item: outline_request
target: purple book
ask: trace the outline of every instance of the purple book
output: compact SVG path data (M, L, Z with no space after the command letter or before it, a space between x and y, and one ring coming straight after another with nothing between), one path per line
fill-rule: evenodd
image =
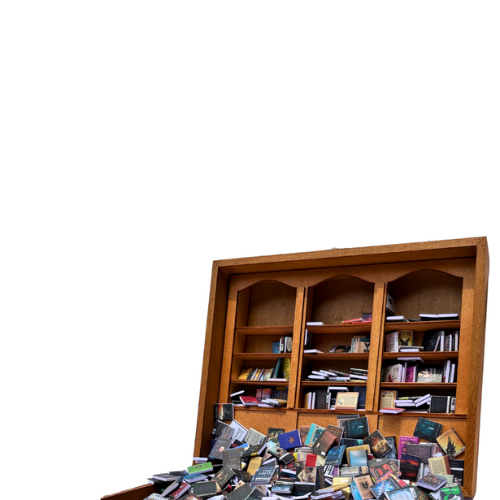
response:
M411 367L407 367L406 376L406 380L407 384L409 382L411 383L417 381L416 366L409 366Z
M297 447L301 446L300 434L298 430L293 431L281 434L278 437L280 447L284 449L288 449Z
M398 459L401 459L401 455L403 454L407 454L407 450L406 447L407 443L418 444L419 444L419 439L418 437L410 436L404 437L406 436L401 436L399 439Z

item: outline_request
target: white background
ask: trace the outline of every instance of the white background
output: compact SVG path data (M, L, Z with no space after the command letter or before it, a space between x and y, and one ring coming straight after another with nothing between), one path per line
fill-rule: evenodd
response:
M154 1L14 2L0 3L0 254L1 498L26 497L45 499L93 499L144 483L151 474L186 467L192 456L212 261L216 259L487 235L491 259L487 339L477 500L486 499L496 458L499 341L492 320L497 312L500 251L498 184L500 115L499 12L498 2L280 2Z

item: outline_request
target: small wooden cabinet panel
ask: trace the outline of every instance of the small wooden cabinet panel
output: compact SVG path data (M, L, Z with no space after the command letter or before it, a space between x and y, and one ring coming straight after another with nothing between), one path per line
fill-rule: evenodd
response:
M351 366L368 369L365 410L357 411L369 418L370 429L378 429L387 436L412 435L419 413L407 411L399 415L380 414L380 390L396 387L401 395L433 393L456 396L456 414L429 414L428 418L443 423L444 431L453 426L465 443L467 451L459 457L465 461L463 489L468 497L473 497L476 490L478 444L484 349L488 271L488 251L486 238L466 239L360 248L216 261L213 266L195 444L193 456L207 456L213 424L213 404L220 402L231 402L230 393L243 389L250 395L253 388L267 384L237 380L243 367L273 367L279 355L272 353L272 343L284 336L292 337L292 352L286 355L291 361L290 377L287 383L275 382L266 385L288 387L288 404L286 408L235 408L235 419L266 434L268 426L283 428L287 431L313 423L323 426L335 423L342 412L330 410L311 410L303 408L303 397L306 392L325 383L306 380L308 370L324 367L348 371ZM396 363L398 354L385 352L385 335L399 328L413 329L417 343L422 340L425 330L451 328L460 330L459 351L444 353L422 353L426 362L442 363L449 358L457 363L456 382L448 384L395 384L381 381L384 366ZM459 321L385 324L385 306L387 293L391 293L396 305L396 314L414 318L420 313L460 313ZM328 353L332 345L348 345L353 336L370 336L370 353L342 354ZM314 347L325 354L304 354L304 338L307 321L322 321L325 325L307 327L313 336ZM144 499L153 487L146 486L106 497L123 500ZM374 314L371 325L342 325L342 321L368 312Z

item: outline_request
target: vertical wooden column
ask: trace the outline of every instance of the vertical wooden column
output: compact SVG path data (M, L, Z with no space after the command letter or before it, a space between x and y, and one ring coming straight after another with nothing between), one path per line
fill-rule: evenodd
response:
M305 288L299 287L296 292L296 298L293 331L293 340L291 358L291 367L288 391L288 408L295 408L297 381L299 370L299 359L300 349L302 342L303 311L304 311Z
M303 378L303 355L305 338L305 334L306 324L309 317L308 315L308 311L310 307L310 299L313 289L314 288L304 288L304 304L302 314L302 322L300 342L298 346L297 376L296 389L295 407L300 409L301 405L301 401L300 399L302 382Z
M477 246L475 281L475 292L472 335L474 340L471 344L471 364L469 375L467 432L466 445L470 454L464 472L464 486L470 496L474 496L476 492L479 438L482 390L484 355L487 297L489 266L489 258L486 237ZM459 345L459 351L464 348L463 344Z
M386 284L383 282L376 282L374 292L372 326L371 333L370 352L368 370L366 411L378 411L379 407L379 395L382 364L382 355L384 347L384 327L385 315L386 293Z
M231 374L233 348L235 331L237 306L238 292L232 287L230 287L228 301L226 324L224 343L223 360L219 396L219 402L229 402Z

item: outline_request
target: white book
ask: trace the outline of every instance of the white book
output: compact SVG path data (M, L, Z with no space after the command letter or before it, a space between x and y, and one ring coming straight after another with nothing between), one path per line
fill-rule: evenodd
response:
M264 403L260 403L256 406L261 407L270 408L274 408L274 405Z
M284 382L288 381L288 379L282 378L270 378L266 381L273 381Z
M350 377L352 379L368 380L366 379L369 377L365 376L351 374Z
M456 366L457 365L453 364L451 366L450 383L454 383L455 376L455 372Z
M308 409L312 409L312 397L313 393L311 392L309 393L308 394Z
M324 325L324 322L307 322L306 324L307 326L311 326Z
M415 361L424 362L424 359L421 357L398 357L397 360L400 361Z
M455 351L458 351L459 349L459 333L457 333L459 332L455 333Z
M458 319L459 315L456 313L449 313L447 314L440 314L438 315L439 319Z
M404 316L399 315L397 316L388 316L386 317L386 321L391 322L406 322L406 320Z
M305 351L304 349L304 354L320 354L324 352L316 349L306 349Z
M450 364L451 364L450 360L447 360L445 363L444 367L443 378L443 382L446 383L449 381L450 368Z
M423 320L425 319L430 320L437 320L439 319L439 315L437 314L419 314L420 319Z
M328 378L328 377L321 375L308 375L308 379L317 380L327 380Z
M420 349L404 348L400 348L400 352L420 352Z
M430 405L430 397L429 399L419 402L420 403L415 402L415 406L418 407L425 405Z
M237 440L243 443L248 432L248 430L237 421L235 420L234 420L228 425L234 429L232 437L233 440Z
M316 394L314 391L312 394L312 409L315 409L316 395Z
M347 391L348 393L349 389L347 387L337 386L329 386L327 390L330 391Z
M323 376L324 374L320 371L318 371L312 370L311 374L318 375L319 375Z
M424 400L430 400L431 396L431 394L427 394L413 401L416 403L418 403Z
M244 393L246 391L242 390L231 394L230 396L232 397L240 395Z
M395 332L388 333L386 336L386 352L398 352L399 350L399 334L396 330Z

